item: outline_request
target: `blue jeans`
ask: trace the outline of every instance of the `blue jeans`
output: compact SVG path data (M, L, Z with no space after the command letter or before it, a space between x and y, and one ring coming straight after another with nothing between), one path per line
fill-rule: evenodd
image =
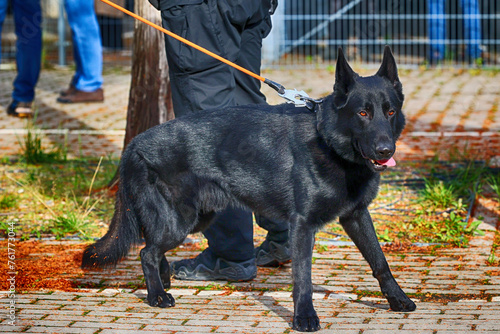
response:
M12 5L14 14L15 30L17 38L16 45L16 53L17 75L13 83L14 89L12 95L13 100L23 102L30 102L34 100L35 92L35 87L39 77L41 66L42 38L41 24L42 20L42 13L40 5L40 0L10 0ZM8 2L9 0L0 0L0 36L2 29L6 14ZM1 44L0 46L0 56L1 54Z
M445 0L428 0L428 9L430 16L428 23L429 25L430 52L430 61L438 61L443 60L445 53L446 25L445 18ZM479 9L477 0L461 0L462 11L465 17L464 20L464 28L467 51L467 55L472 59L476 59L480 57L482 52L480 48L481 34L481 30L479 16Z
M102 87L103 80L102 75L102 46L99 28L94 8L94 1L82 0L66 0L64 2L68 20L72 32L73 48L73 55L76 66L76 71L71 83L79 90L87 92L94 91Z

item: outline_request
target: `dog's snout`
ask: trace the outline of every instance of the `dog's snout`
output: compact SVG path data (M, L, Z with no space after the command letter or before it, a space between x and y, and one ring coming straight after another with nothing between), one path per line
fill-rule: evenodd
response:
M378 155L381 159L388 159L393 156L394 150L390 145L379 145L376 149L376 151Z

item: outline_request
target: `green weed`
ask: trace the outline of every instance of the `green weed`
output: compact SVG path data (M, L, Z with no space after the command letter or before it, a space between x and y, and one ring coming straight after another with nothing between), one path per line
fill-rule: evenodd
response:
M468 161L466 165L453 169L451 173L448 175L449 179L449 184L453 185L456 190L458 196L465 198L469 197L473 194L479 194L482 190L483 180L482 176L486 173L486 168L484 164L478 164L473 161Z
M383 241L384 242L392 242L393 239L390 237L389 233L389 229L386 228L383 233L379 234L377 234L379 240Z
M24 140L21 144L22 150L22 156L27 164L50 163L67 160L67 153L65 149L64 150L65 145L59 146L47 151L42 145L42 137L38 129L34 125L34 123L29 122L27 128L27 134Z
M490 252L490 254L487 260L487 264L491 266L500 266L500 259L496 257L495 252L496 254L497 249L500 248L500 232L496 230L494 239Z
M421 196L420 201L428 205L437 207L441 209L446 209L450 207L457 201L457 197L454 185L447 185L442 181L438 181L429 179L425 179L425 187L420 193Z
M487 260L487 264L491 266L496 266L499 261L496 257L494 253L495 252L491 252Z
M328 250L328 246L321 244L317 243L316 242L315 247L316 252L321 253L327 252Z
M497 174L490 173L486 180L487 183L494 192L496 195L499 200L500 198L500 173L495 173Z
M464 237L468 235L470 236L484 234L484 232L477 229L481 222L482 221L474 221L470 223L470 224L457 214L451 212L448 218L444 219L444 226L434 234L438 242L448 243L459 246L466 245L468 244L468 239Z
M0 210L14 209L18 206L19 196L12 194L8 193L1 196L0 197Z
M74 212L69 213L64 215L58 216L54 219L51 220L51 226L47 229L57 238L55 239L60 239L65 236L70 235L78 234L85 239L89 238L95 228L93 224L86 219L87 215Z

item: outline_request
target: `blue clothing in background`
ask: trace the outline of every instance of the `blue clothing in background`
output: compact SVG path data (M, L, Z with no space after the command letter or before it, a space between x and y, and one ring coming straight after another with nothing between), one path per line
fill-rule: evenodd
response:
M428 22L429 26L430 52L430 61L440 61L444 59L445 53L446 28L445 15L445 0L428 0L428 9L430 17ZM481 35L481 30L479 16L479 9L477 0L461 0L461 5L464 18L464 33L467 55L472 59L476 59L480 57L482 51L480 47Z
M102 47L99 27L94 7L94 1L84 0L65 0L64 4L69 24L72 32L73 48L73 55L76 66L76 71L71 83L79 90L86 92L92 92L102 87L103 80L102 75Z
M15 32L17 37L16 46L16 53L17 75L14 81L14 89L12 95L13 100L20 102L30 102L34 100L35 93L35 89L39 76L41 68L42 40L42 31L41 29L42 15L40 0L10 0L14 14ZM8 6L9 0L0 0L0 37ZM0 56L1 54L1 44L0 46Z

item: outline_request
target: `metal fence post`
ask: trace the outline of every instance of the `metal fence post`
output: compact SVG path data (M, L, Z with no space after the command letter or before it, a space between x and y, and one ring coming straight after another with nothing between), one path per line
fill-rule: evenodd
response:
M65 36L65 30L64 7L64 0L59 0L59 5L58 28L58 51L59 65L61 66L65 66L66 64L66 54L65 49L66 45Z

